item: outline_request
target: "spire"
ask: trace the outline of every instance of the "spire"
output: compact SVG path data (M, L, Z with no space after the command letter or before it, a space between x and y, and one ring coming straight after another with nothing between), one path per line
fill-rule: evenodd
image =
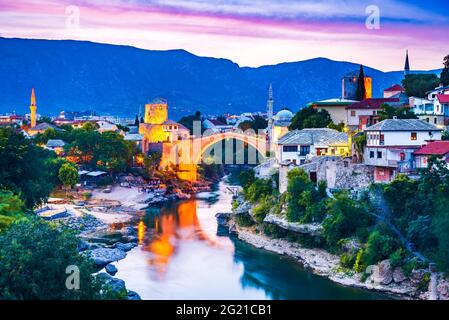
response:
M273 92L272 85L271 82L269 88L268 92L267 109L267 114L269 126L270 128L271 126L273 115L273 106L274 102L273 97Z
M31 97L31 102L30 106L36 106L36 101L34 87L32 88Z
M406 76L410 74L410 66L409 61L408 50L406 50L406 56L405 63L404 72L404 76Z

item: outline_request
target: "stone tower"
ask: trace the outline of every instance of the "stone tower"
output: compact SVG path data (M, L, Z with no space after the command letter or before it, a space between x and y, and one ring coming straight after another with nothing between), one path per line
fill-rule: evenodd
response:
M406 50L406 56L405 63L404 72L404 76L406 76L410 74L410 66L409 61L408 50Z
M31 114L30 118L31 122L31 128L35 127L37 122L36 119L36 113L37 109L34 88L32 88L31 96L30 109Z
M160 125L167 121L168 119L168 105L166 100L162 99L157 99L152 102L148 104L145 105L145 112L144 123L149 124L156 125Z

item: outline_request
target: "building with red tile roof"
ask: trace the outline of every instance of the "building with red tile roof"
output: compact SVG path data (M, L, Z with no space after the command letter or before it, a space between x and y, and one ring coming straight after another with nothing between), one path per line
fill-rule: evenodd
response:
M448 162L449 162L449 141L432 141L425 145L421 148L414 152L415 159L415 163L417 168L426 168L428 163L428 158L431 156L435 156Z

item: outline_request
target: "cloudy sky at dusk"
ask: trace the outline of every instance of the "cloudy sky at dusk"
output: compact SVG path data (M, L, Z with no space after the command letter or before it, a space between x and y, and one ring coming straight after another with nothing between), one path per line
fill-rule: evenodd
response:
M197 55L228 58L243 66L255 66L320 57L361 63L386 71L403 69L405 49L410 51L412 69L427 69L440 68L443 56L449 53L449 7L446 0L424 1L380 0L376 1L342 0L307 0L303 1L287 0L113 0L106 1L87 0L0 0L0 36L5 37L88 40L105 43L130 45L142 48L159 50L174 49L185 49ZM366 10L369 5L376 5L380 11L380 29L368 29L365 23L368 16Z

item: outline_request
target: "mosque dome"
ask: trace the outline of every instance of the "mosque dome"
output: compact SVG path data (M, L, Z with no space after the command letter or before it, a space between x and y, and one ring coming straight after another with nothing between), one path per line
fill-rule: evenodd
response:
M285 121L290 121L293 117L294 116L292 112L290 110L286 109L282 109L276 114L275 118L276 120Z

